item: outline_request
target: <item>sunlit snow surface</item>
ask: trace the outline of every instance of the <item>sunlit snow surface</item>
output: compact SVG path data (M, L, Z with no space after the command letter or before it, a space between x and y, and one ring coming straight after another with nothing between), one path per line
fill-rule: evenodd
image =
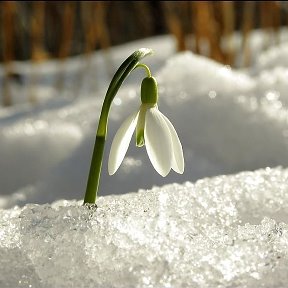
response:
M0 287L91 287L95 288L100 287L142 287L252 287L287 287L288 263L288 170L266 168L252 172L244 172L230 176L221 176L199 180L194 184L187 182L183 185L170 184L160 188L123 195L99 197L97 209L89 209L74 201L61 201L48 205L29 204L24 207L0 211Z

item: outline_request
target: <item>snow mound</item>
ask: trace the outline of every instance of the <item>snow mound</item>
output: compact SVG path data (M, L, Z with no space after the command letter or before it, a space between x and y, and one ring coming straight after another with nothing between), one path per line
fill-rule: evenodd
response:
M251 90L255 85L254 80L244 73L232 69L230 66L221 64L206 57L197 55L187 51L187 52L178 53L176 56L170 57L166 65L158 74L160 83L163 83L167 90L169 87L175 91L179 89L179 92L188 90L196 96L208 94L212 90L218 93L224 93L226 94L231 93L236 94L240 92L245 92ZM180 95L178 93L174 95Z
M7 171L7 173L18 172L13 176L16 181L12 181L8 182L6 178L6 173L1 173L0 179L2 191L7 191L18 188L25 185L30 184L30 181L35 181L42 176L59 161L67 157L74 150L78 143L82 141L82 132L78 127L67 123L51 123L41 120L32 121L26 120L24 123L20 121L15 125L10 125L1 130L1 154L6 156L1 158L0 167L0 171ZM28 170L22 167L28 165ZM21 169L20 174L18 171ZM21 167L19 168L19 162Z
M146 191L118 196L110 196L100 197L97 202L98 208L88 208L75 201L59 201L49 205L41 205L29 204L24 207L0 211L0 287L94 287L148 287L260 287L286 287L288 271L288 208L288 169L276 168L267 168L253 172L243 172L236 175L202 179L193 184L189 181L182 185L172 184Z
M162 185L176 182L193 181L206 177L268 167L288 166L288 125L287 68L276 67L270 70L265 70L253 77L247 73L241 72L189 52L185 52L170 57L168 62L154 74L159 82L159 110L169 118L175 127L183 146L185 161L185 171L182 176L172 172L165 178L160 177L152 167L145 149L140 149L131 143L122 165L113 177L109 176L107 170L107 161L111 143L116 131L127 116L131 114L139 108L140 102L139 98L140 84L143 74L132 75L119 91L111 108L109 128L105 150L99 195L118 194L136 191L140 188L149 189L154 185ZM101 106L106 90L101 89L95 91L92 98L86 94L74 100L54 99L33 108L11 109L10 113L1 111L1 136L0 140L1 168L1 189L0 206L7 208L28 203L50 203L58 199L70 199L82 197L85 189ZM155 56L161 52L155 50Z
M124 119L138 109L140 104L140 83L144 74L141 70L129 76L115 98L111 110L99 195L128 193L140 189L149 189L154 185L192 181L206 177L276 166L288 167L288 69L285 65L287 43L282 43L280 48L272 48L266 52L258 54L269 64L262 66L256 65L243 71L237 70L189 52L172 55L173 43L170 38L132 43L113 49L114 64L120 64L136 47L152 47L155 51L154 57L145 58L142 62L152 64L151 70L159 83L159 110L169 118L175 127L183 146L185 161L185 171L182 176L172 172L164 178L156 173L150 162L145 149L140 149L131 143L124 160L116 174L112 178L107 171L107 161L112 139ZM0 170L0 207L8 208L29 203L50 203L60 198L69 199L79 198L84 194L100 111L108 83L107 74L102 84L97 86L95 80L100 72L96 67L101 55L96 54L91 59L90 73L82 73L87 59L82 57L65 61L67 72L67 90L81 96L77 98L51 98L33 107L19 105L8 109L0 108L0 153L1 157ZM47 71L44 63L35 68L47 80L40 82L43 89L54 87L53 80L61 71L60 64L47 62ZM85 80L82 84L86 87L71 88L70 82L77 86L78 82L72 80L77 76L77 70ZM23 74L32 72L28 69L31 63L23 63ZM273 54L278 60L269 60L269 53ZM257 74L252 71L259 67ZM95 89L89 90L95 83Z
M267 166L288 165L287 126L288 113L287 106L287 95L281 92L287 88L287 81L282 75L282 81L277 81L272 79L279 79L279 69L265 77L251 77L247 74L229 68L209 59L186 52L170 58L167 64L159 73L159 80L161 89L160 100L164 106L158 106L170 116L183 140L184 149L193 151L196 155L205 157L211 163L217 163L220 174L256 169ZM267 78L273 82L264 86L263 83L268 83Z
M288 67L288 42L286 38L286 42L280 44L275 46L260 54L260 55L256 61L255 66L255 70L257 71L261 71L265 69L270 69L276 67Z

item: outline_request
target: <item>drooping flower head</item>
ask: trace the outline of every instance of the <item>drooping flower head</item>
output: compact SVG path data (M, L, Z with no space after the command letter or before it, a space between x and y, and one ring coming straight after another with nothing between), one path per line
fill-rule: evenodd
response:
M184 162L182 146L174 127L165 115L160 112L157 105L158 99L158 89L156 79L153 77L147 77L143 79L141 86L141 103L139 110L128 117L119 128L113 140L109 156L108 167L108 171L111 176L117 171L125 156L134 131L136 130L136 144L139 148L145 145L150 160L153 166L158 173L164 177L168 174L171 168L176 172L182 174L184 171Z

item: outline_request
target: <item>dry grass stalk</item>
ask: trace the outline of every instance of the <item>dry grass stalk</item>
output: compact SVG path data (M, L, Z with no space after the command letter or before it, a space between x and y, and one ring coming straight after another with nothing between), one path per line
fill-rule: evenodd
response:
M32 103L37 103L37 91L35 87L39 79L37 73L35 73L34 68L35 63L45 61L48 57L48 55L43 47L44 35L45 5L45 1L37 1L32 3L32 14L30 26L31 28L31 57L33 65L29 83L27 88L28 92L28 101Z
M32 3L33 11L33 13L31 19L31 59L36 62L43 61L47 59L48 55L43 46L44 37L44 29L45 25L44 21L45 17L45 2L43 1L36 1Z
M85 80L84 78L85 74L90 72L92 62L91 57L92 52L97 48L97 44L99 47L107 52L110 46L109 31L106 23L107 13L107 6L104 2L99 1L95 2L81 2L81 20L83 29L84 39L84 52L86 56L86 62L83 68L84 70L81 77L79 79L83 84ZM107 67L108 71L112 70L112 64L106 59L111 59L107 55L107 53L105 53ZM96 90L96 80L88 84L93 85L92 90ZM81 84L77 86L80 88Z
M137 27L137 30L139 30L139 35L143 35L144 37L148 37L152 35L153 33L153 20L151 8L149 1L132 1L133 6L133 10L135 11Z
M12 105L12 98L9 83L9 81L13 73L12 61L14 60L14 24L16 12L16 5L15 1L2 1L1 5L2 15L2 26L3 48L3 53L4 73L5 71L3 82L3 95L2 102L3 106L8 106Z
M98 43L101 49L108 49L110 46L109 31L106 23L107 5L101 1L92 2L81 2L81 19L83 27L84 37L85 41L84 46L84 52L89 53L95 50Z
M95 2L81 2L81 7L80 5L81 11L81 21L83 29L84 39L84 52L85 54L89 54L95 49L97 41L99 38L98 34L94 24L95 10Z
M271 3L273 7L273 22L272 26L274 31L273 36L274 34L274 42L277 46L280 42L280 35L281 17L281 9L280 4L278 1L274 1Z
M275 1L261 1L260 4L260 21L261 27L264 31L265 32L263 48L264 50L268 48L271 44L275 44L279 43L279 38L280 16L280 4Z
M62 34L63 38L61 40L60 44L58 58L63 59L67 58L70 54L72 43L74 31L74 27L75 9L75 2L69 1L65 2L63 2L64 10L63 8L62 25Z
M177 11L177 3L173 3L176 1L170 1L172 2L167 1L163 1L162 3L164 11L165 19L169 30L175 37L177 41L177 49L178 51L182 51L186 50L185 35L184 31L183 30L181 19L177 16L175 9L175 7Z
M64 88L65 79L66 73L65 60L70 56L73 39L74 31L74 26L75 14L76 10L75 8L76 2L69 1L63 2L61 4L63 10L63 14L61 16L61 32L62 38L60 39L60 43L58 52L58 56L60 60L59 75L56 81L56 87L59 95L61 95Z
M232 1L221 1L221 12L223 24L222 36L223 36L225 41L224 52L223 50L224 56L224 63L229 65L233 65L234 64L235 52L235 44L233 41L233 35L235 27L235 19L234 6L234 2Z
M248 38L249 40L249 35L253 27L253 19L254 15L255 3L254 1L248 1L243 3L244 7L243 8L243 17L242 24L243 22L242 31L242 52L243 50L242 65L243 67L247 67L251 62L251 53Z
M95 15L95 19L96 23L95 24L97 32L97 33L99 36L99 40L100 48L103 49L108 49L110 46L109 31L106 23L107 7L105 3L105 1L96 1L95 4L94 10Z
M223 61L223 56L220 45L220 40L219 25L216 20L215 15L214 7L213 6L213 2L205 1L192 1L191 3L193 11L193 21L196 52L203 55L210 57L215 60L221 62Z

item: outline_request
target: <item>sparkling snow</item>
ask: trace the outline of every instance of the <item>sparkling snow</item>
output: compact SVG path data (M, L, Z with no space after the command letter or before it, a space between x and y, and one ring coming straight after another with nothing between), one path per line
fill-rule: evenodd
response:
M146 191L142 190L137 193L100 197L97 204L98 209L81 206L82 202L68 201L59 201L49 205L28 204L22 208L16 208L9 210L0 210L0 287L94 287L126 287L248 287L282 287L286 287L288 271L288 170L266 168L252 172L242 172L236 175L202 179L193 184L189 181L182 185L172 184Z

